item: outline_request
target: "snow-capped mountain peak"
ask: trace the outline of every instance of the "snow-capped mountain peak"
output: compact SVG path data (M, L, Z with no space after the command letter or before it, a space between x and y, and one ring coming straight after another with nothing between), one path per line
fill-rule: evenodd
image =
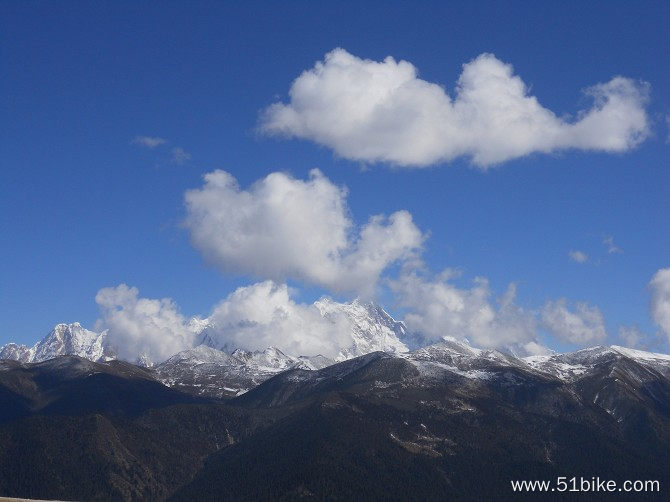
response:
M337 316L344 316L351 326L352 345L342 350L335 360L343 360L377 351L382 351L392 353L400 353L407 352L408 348L401 340L407 333L404 323L397 321L382 308L373 302L364 303L357 299L349 303L338 303L329 298L322 298L314 304L325 319L333 319Z
M105 349L104 342L106 332L97 333L83 328L79 322L68 324L58 324L41 340L32 347L10 343L0 349L0 358L17 360L21 362L41 362L62 355L74 355L94 361L106 360L112 358Z
M36 345L34 359L36 361L43 361L61 355L75 355L92 360L100 360L103 356L103 341L106 333L95 333L84 328L77 322L70 324L60 324L56 325L49 335Z

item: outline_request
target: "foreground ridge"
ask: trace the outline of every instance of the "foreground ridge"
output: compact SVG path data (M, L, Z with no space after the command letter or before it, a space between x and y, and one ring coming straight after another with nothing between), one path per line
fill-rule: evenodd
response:
M497 351L477 349L452 339L404 354L375 352L320 367L290 358L277 349L229 354L202 345L165 361L182 369L171 374L162 365L146 368L117 360L95 362L76 356L63 356L37 363L0 360L0 488L2 495L69 500L183 500L333 498L436 498L509 499L510 479L549 479L575 472L617 480L654 478L663 486L670 481L670 356L613 347L597 347L565 354L519 358ZM235 380L246 376L233 368L252 368L252 364L275 372L243 392L214 393L212 388L234 388Z

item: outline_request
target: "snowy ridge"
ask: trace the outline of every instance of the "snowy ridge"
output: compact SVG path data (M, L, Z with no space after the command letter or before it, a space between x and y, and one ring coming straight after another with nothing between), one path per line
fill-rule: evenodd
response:
M636 349L633 349L615 345L613 345L609 348L625 356L633 359L640 360L659 362L665 362L670 363L670 355L667 354L648 352Z
M531 356L521 359L534 369L551 375L567 381L573 381L590 373L593 368L602 363L624 359L634 361L644 367L658 370L665 374L670 374L670 355L655 353L613 345L614 346L599 346L568 353L540 356Z
M305 357L307 356L295 357L286 355L279 349L270 347L262 351L246 351L239 349L230 354L205 345L201 345L195 348L183 351L173 356L166 361L154 367L159 379L166 385L183 389L196 394L220 397L232 397L243 393L275 375L291 369L315 370L332 365L334 361L323 356Z
M474 379L487 379L491 377L493 370L503 367L521 367L526 366L521 360L513 356L505 354L496 350L486 350L473 347L464 341L460 341L452 337L445 337L442 342L401 355L413 364L424 377L440 378L446 372Z

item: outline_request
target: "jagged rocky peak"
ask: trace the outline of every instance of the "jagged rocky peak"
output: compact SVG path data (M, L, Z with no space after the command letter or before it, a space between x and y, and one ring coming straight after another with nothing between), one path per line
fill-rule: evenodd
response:
M39 361L50 359L59 355L75 355L92 360L97 360L102 358L103 354L103 343L104 335L100 333L96 333L85 329L77 322L70 324L58 324L54 328L43 340L36 345L34 360Z
M4 346L0 351L0 358L12 359L24 362L39 362L63 355L73 355L94 361L113 359L113 355L106 349L104 343L106 332L98 333L83 328L79 322L69 324L58 324L41 340L32 347L10 343Z

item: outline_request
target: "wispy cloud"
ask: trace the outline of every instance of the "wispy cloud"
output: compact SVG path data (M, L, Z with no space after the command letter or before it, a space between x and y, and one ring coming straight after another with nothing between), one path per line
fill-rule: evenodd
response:
M131 143L152 149L167 143L166 139L160 137L142 136L135 136L131 142Z
M647 336L643 333L640 330L637 326L620 326L618 332L618 336L621 341L626 347L635 348L646 348Z
M588 262L589 258L587 254L581 251L577 250L571 250L568 254L571 260L577 263L583 264L584 263Z
M580 345L586 345L601 342L606 338L606 333L603 315L597 307L581 302L577 302L573 311L569 309L566 299L562 299L547 302L542 309L541 315L543 326L555 336L562 340Z
M174 147L171 151L172 161L177 164L183 164L191 160L192 157L191 154L180 147Z
M645 108L648 100L648 84L619 76L586 89L584 93L594 101L590 109L579 111L573 121L565 120L541 105L512 67L490 54L482 54L464 65L452 99L441 85L420 79L416 68L408 61L397 61L390 56L380 62L361 59L342 49L335 49L295 79L290 88L288 103L278 102L268 107L261 116L260 129L268 134L307 139L328 147L344 158L370 162L384 162L399 166L416 167L426 166L464 156L482 168L538 152L546 153L569 149L621 152L634 148L649 135L649 122Z
M623 252L623 250L614 243L613 238L612 236L605 236L602 241L605 246L606 246L608 254L618 254Z
M492 293L487 279L480 277L476 278L471 288L460 288L451 283L452 273L450 269L435 277L428 277L413 270L402 273L398 280L391 281L391 287L396 295L396 303L409 310L404 319L409 329L420 334L427 340L437 340L445 336L449 336L459 339L467 338L471 342L484 347L503 347L516 344L532 346L537 345L536 332L536 318L534 313L525 311L515 303L516 295L516 285L510 284L505 294L496 302L491 299Z

